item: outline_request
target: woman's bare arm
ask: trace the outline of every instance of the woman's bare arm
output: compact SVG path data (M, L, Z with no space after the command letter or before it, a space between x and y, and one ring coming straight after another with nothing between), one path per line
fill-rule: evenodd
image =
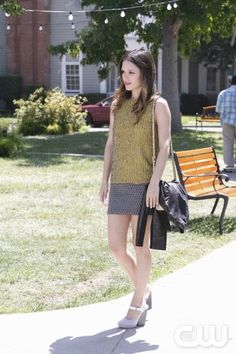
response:
M113 130L114 120L113 105L111 108L110 118L110 122L108 138L105 146L104 155L103 171L101 187L100 186L99 196L102 203L106 205L107 203L108 185L111 169L112 154L113 138Z
M154 171L148 187L146 201L147 206L154 207L158 206L159 202L159 181L160 181L168 158L170 141L171 135L171 116L168 104L166 100L162 98L157 100L155 110L155 117L158 127L159 148L159 152L157 157Z

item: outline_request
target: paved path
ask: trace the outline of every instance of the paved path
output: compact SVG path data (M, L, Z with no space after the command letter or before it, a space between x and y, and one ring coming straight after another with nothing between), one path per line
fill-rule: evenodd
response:
M128 330L121 330L116 327L116 323L123 315L130 301L130 295L113 301L76 308L47 312L27 314L5 315L0 315L0 354L133 354L137 353L176 354L236 354L236 291L235 280L236 258L236 240L221 248L175 272L156 281L153 285L153 308L148 314L148 318L145 327Z

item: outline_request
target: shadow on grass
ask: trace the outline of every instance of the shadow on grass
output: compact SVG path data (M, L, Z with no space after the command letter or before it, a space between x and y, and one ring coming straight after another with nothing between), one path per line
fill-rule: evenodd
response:
M87 156L81 157L65 156L58 154L60 155L47 154L43 153L39 154L33 153L31 154L23 155L21 160L18 164L18 166L22 166L27 167L27 166L32 167L45 167L59 165L64 165L70 163L71 159L78 159L85 158L90 161L100 160L100 158L98 157L85 157Z
M217 237L220 236L219 231L219 217L212 215L208 215L210 216L190 219L188 225L188 229L189 231L198 235L207 236ZM224 225L223 233L225 234L230 233L236 230L236 217L233 217L229 218L225 218L224 220L223 227Z
M103 154L108 132L100 131L92 132L77 133L68 135L54 136L44 136L32 137L24 138L24 142L25 148L26 153L33 153L37 152L45 153L84 154L88 154L101 155Z

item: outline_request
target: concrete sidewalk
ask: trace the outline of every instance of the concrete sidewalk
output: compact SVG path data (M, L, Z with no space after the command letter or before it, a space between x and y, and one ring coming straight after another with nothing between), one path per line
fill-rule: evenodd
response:
M116 323L124 315L129 304L131 295L113 301L76 308L47 312L27 314L0 315L0 354L7 354L133 354L137 353L180 354L236 354L236 291L235 280L236 258L236 240L223 247L177 271L156 281L153 285L153 309L148 312L148 319L145 326L137 329L123 330L117 328Z

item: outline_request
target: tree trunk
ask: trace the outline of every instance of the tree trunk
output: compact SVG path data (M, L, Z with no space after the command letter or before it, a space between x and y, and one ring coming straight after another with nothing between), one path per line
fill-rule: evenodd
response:
M167 100L171 111L172 119L172 131L177 132L183 131L182 130L179 95L178 82L178 33L181 23L178 19L174 19L173 17L167 17L163 27L163 51L162 74L163 79L162 84L162 93L163 97Z

